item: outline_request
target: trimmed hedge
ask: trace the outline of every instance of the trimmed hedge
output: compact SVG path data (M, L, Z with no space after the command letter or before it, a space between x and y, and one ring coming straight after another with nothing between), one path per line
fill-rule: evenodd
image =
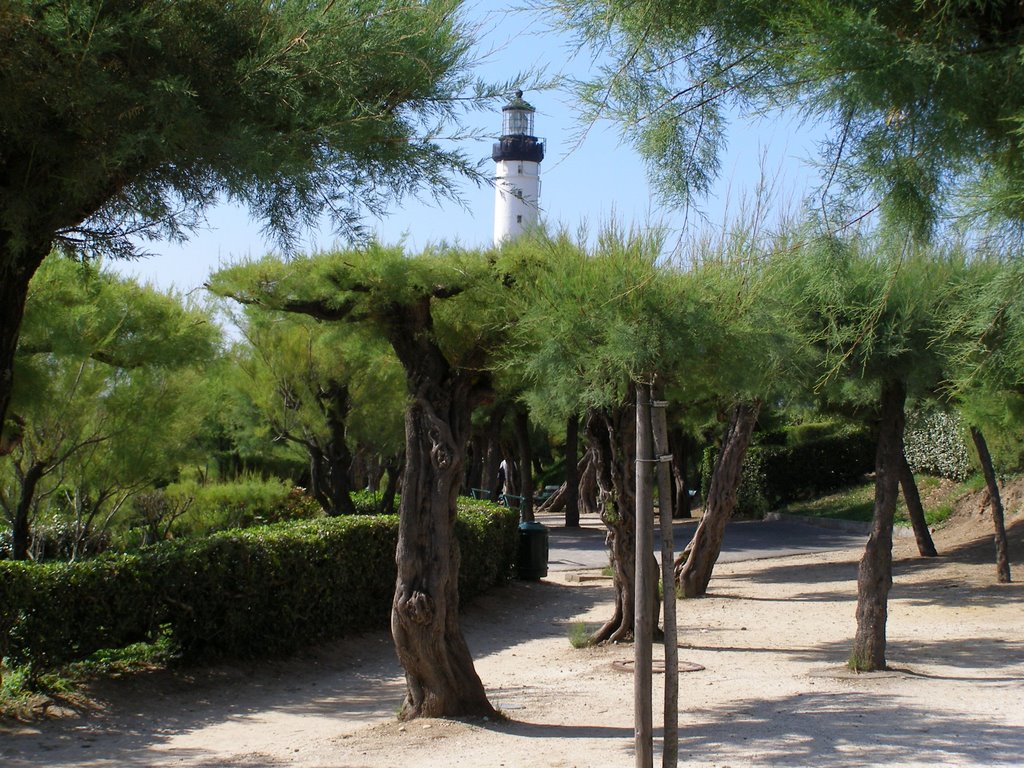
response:
M750 445L744 463L736 513L756 517L791 501L820 495L855 483L874 468L875 440L868 430L847 428L837 433L797 441L791 434L787 445L763 444ZM702 460L702 486L706 498L715 452L714 448L706 450Z
M219 533L202 540L160 544L133 555L105 555L81 562L44 564L0 562L0 657L42 670L87 657L98 650L123 647L134 642L151 641L166 631L184 658L281 655L310 642L388 626L394 586L398 520L397 516L361 516L302 521ZM501 581L510 573L515 554L518 517L514 511L478 501L459 511L455 528L462 554L460 597L463 601Z

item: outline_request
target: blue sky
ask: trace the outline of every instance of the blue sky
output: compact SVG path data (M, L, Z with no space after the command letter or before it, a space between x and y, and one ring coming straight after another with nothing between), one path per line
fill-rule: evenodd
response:
M591 232L613 216L623 224L663 223L678 233L706 226L697 216L660 209L648 186L642 161L628 145L621 144L616 127L605 122L592 127L581 142L577 142L580 130L571 94L563 90L528 91L524 97L536 108L536 133L547 141L547 152L541 167L541 219L550 225L563 225L574 231L584 222ZM776 178L780 201L797 198L814 183L807 161L814 153L814 131L800 126L794 119L748 124L738 121L730 128L729 148L715 192L699 205L711 224L721 224L730 212L735 215L743 197L753 193L763 170ZM544 69L546 76L586 77L592 63L587 53L574 54L572 40L552 26L550 14L527 10L508 10L511 5L491 0L467 0L466 19L479 27L480 78L501 82L529 69ZM208 227L183 244L146 243L152 257L118 266L119 271L160 286L187 291L201 285L212 269L249 257L259 257L274 248L261 234L261 225L240 208L223 205L209 212ZM464 182L460 187L468 207L407 199L384 218L366 222L383 242L395 242L403 237L413 252L432 242L455 241L468 246L490 245L493 213L493 189ZM460 144L472 159L483 159L489 171L491 139L501 131L500 106L492 113L472 113L467 126L489 136ZM328 248L336 242L333 233L327 228L307 235L305 249Z

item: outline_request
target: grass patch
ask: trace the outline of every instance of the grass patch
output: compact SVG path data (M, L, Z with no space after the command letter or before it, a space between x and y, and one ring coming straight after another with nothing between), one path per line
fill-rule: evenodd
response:
M874 501L874 481L868 481L835 493L812 500L795 502L788 504L784 511L793 515L871 523L873 517ZM925 518L928 525L933 526L942 523L952 515L954 502L961 494L975 490L977 481L972 477L966 482L954 487L940 499L931 503L925 502ZM941 479L923 475L915 477L920 495L925 499L940 486ZM906 505L901 492L896 511L895 525L910 526Z
M79 692L87 682L98 678L116 678L144 671L166 668L177 656L168 630L154 643L136 643L120 649L101 650L86 659L66 665L55 671L38 674L29 666L9 666L5 663L0 664L0 718L30 721L45 717L49 708L58 701L75 706L85 701Z
M569 627L569 641L573 648L578 649L589 647L594 643L591 642L592 632L583 621L575 622Z

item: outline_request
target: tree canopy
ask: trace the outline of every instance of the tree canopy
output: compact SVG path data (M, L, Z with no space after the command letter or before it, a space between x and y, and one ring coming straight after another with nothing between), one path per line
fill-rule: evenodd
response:
M856 196L870 191L887 211L927 232L943 208L956 207L1024 220L1024 150L1020 132L1024 118L1024 47L1024 9L1012 0L863 3L852 0L824 3L813 0L742 0L726 3L681 0L669 3L644 0L560 0L567 22L584 40L609 52L611 62L580 89L593 117L608 116L621 122L623 134L645 156L660 191L678 202L707 191L718 171L731 109L750 116L791 110L809 120L826 122L833 126L822 153L825 195L842 187Z
M379 212L398 195L420 192L452 197L451 173L473 173L473 167L459 151L442 146L437 131L457 124L461 109L479 95L468 73L470 36L459 16L457 0L413 0L284 2L199 0L172 2L73 0L61 3L13 0L0 6L0 419L6 413L12 376L11 366L28 280L54 245L84 253L134 254L133 236L182 238L202 220L205 209L222 198L240 201L287 247L303 227L327 215L342 232L353 233L363 212Z

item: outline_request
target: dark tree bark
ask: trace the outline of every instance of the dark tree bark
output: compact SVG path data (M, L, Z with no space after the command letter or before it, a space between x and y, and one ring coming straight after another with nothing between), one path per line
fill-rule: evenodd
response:
M47 465L41 462L31 463L21 479L21 488L17 503L10 521L12 528L12 543L11 560L28 560L31 535L31 511L37 485L46 473Z
M634 479L632 475L634 445L632 408L620 407L609 411L590 410L585 421L586 436L593 460L597 490L598 513L607 530L606 543L609 549L615 596L613 616L590 637L592 643L633 641L633 633L635 598L634 589L635 559L635 512Z
M482 489L484 485L484 467L486 463L486 436L480 429L473 429L468 443L464 483L462 491L464 495L469 495L472 489Z
M580 523L579 496L579 453L578 449L579 417L574 414L567 419L565 455L565 514L564 518L566 527L579 527Z
M905 456L901 456L900 475L900 483L914 532L919 554L924 557L937 557L937 552L928 527L923 506L913 473Z
M892 379L882 382L879 432L875 464L875 496L872 529L858 569L858 581L857 628L849 664L852 669L859 671L876 671L886 669L886 642L887 598L892 585L892 532L898 497L903 454L904 410L906 395L905 383L900 380Z
M328 516L355 514L355 507L352 501L349 474L353 460L346 441L345 424L350 405L348 388L342 383L332 380L318 393L318 404L327 424L329 437L326 445L320 445L310 437L306 442L310 458L310 492L318 501Z
M673 499L673 517L679 519L687 519L691 517L691 503L689 479L689 467L691 460L691 456L695 448L695 440L680 428L676 428L669 431L669 442L673 456L672 465L674 482L672 487Z
M518 464L520 472L519 493L521 497L520 510L521 520L529 522L534 521L533 495L534 493L532 471L533 463L528 412L523 408L516 410L515 419L515 429L519 460Z
M748 403L738 403L733 407L721 449L716 460L710 484L705 512L688 546L676 561L676 580L685 598L692 598L705 595L722 546L726 525L736 507L743 462L754 430L761 405L760 400Z
M1011 583L1011 574L1008 553L1008 548L1004 517L1004 511L992 460L986 441L980 429L972 425L970 429L973 441L976 447L986 482L991 507L994 526L994 539L996 551L997 578L999 583Z
M499 469L503 456L501 442L502 428L507 410L506 404L498 403L492 410L488 419L486 431L486 456L482 489L488 490L488 500L499 503L502 489L499 477Z
M605 642L631 642L634 637L635 599L635 547L636 543L635 488L635 411L631 404L612 409L588 411L585 423L586 437L593 463L597 492L597 511L607 530L606 543L609 549L615 598L613 616L590 637L593 644Z
M599 515L599 500L600 491L597 480L597 463L594 451L589 446L580 463L578 494L578 504L581 514Z
M392 514L394 510L395 499L399 485L404 463L402 455L387 457L384 466L387 479L380 503L379 510L383 514Z
M11 236L0 227L0 436L3 432L13 391L14 375L14 362L30 280L49 251L49 240L33 249L30 255L14 256L11 252ZM0 456L9 451L14 444L11 440L0 439Z
M494 716L461 631L458 612L459 547L454 532L457 496L463 472L466 443L470 426L470 402L477 374L452 368L433 339L429 296L416 303L392 307L387 335L406 372L410 401L405 415L406 461L401 493L396 587L390 622L398 656L406 673L407 691L399 716L405 720L422 717Z

